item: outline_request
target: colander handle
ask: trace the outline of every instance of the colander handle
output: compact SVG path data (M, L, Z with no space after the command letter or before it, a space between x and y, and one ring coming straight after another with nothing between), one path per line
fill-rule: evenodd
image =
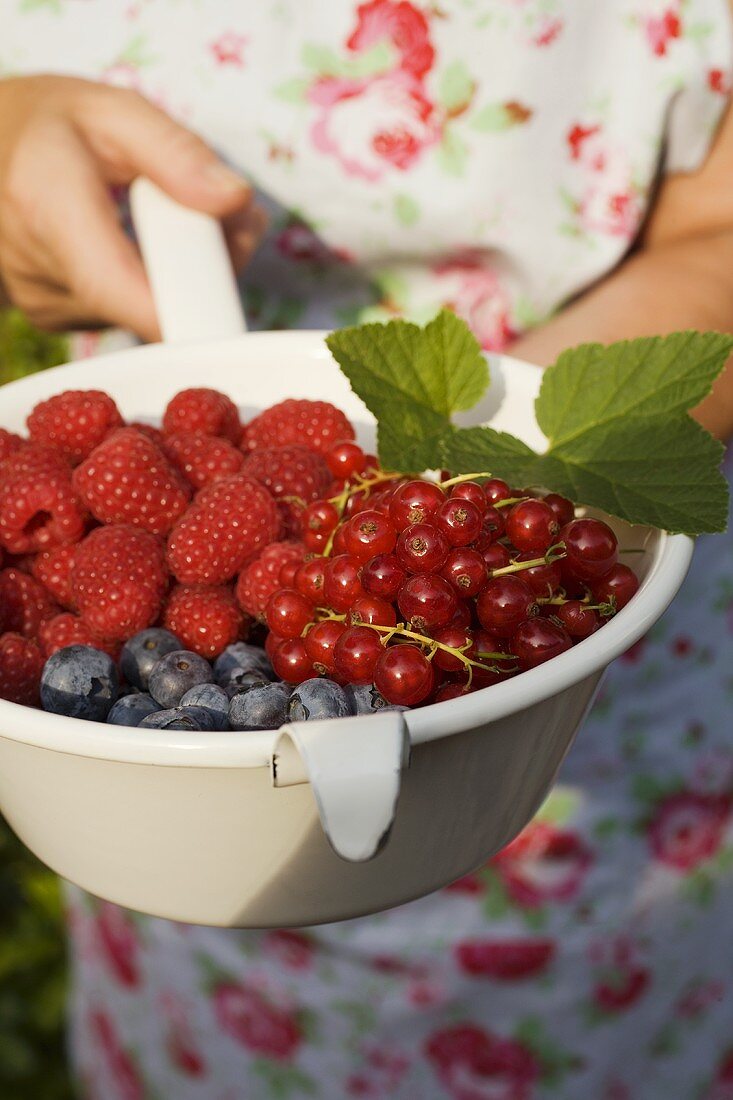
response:
M391 711L373 716L292 723L281 728L271 763L273 785L280 787L309 782L312 788L324 832L336 853L348 862L362 862L373 858L385 844L393 822L400 789L402 769L409 764L410 739L403 713Z
M144 263L152 289L163 339L167 343L199 342L236 336L246 331L246 325L233 270L220 223L214 218L179 204L148 179L138 178L130 187L131 212Z

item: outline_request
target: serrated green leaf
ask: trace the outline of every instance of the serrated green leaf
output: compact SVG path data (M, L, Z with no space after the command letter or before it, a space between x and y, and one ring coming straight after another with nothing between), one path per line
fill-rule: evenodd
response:
M440 465L455 473L486 472L515 484L530 485L535 483L534 472L539 456L523 442L510 434L487 427L475 427L447 432L440 441Z
M354 390L378 420L378 443L380 459L389 468L418 471L434 466L440 453L440 439L450 428L450 414L472 407L480 398L488 385L488 366L478 343L466 324L445 309L423 328L402 320L357 326L330 334L326 342Z

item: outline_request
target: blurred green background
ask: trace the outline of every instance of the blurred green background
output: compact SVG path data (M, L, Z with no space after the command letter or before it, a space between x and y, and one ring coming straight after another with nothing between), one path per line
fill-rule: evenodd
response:
M62 909L58 880L27 851L0 817L0 1100L70 1100L73 1095L67 1072L63 1032L66 965ZM0 385L67 360L68 343L65 338L37 333L17 311L0 311Z

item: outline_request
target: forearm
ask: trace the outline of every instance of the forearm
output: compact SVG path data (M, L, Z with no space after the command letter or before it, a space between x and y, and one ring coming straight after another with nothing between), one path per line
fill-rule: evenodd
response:
M510 349L511 353L541 365L551 364L564 348L591 341L607 343L622 339L693 329L733 332L733 232L721 232L705 237L698 237L644 250L627 260L619 269L548 322L519 339ZM730 438L733 433L733 363L732 359L710 395L695 411L696 418L721 439Z

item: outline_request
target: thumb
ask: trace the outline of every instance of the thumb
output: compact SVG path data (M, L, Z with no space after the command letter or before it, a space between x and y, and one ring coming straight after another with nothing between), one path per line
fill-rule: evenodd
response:
M117 183L128 183L138 175L146 175L173 198L183 204L220 218L246 208L252 202L252 190L246 181L226 165L202 139L137 93L98 85L89 85L79 100L76 121L82 128L85 138Z

